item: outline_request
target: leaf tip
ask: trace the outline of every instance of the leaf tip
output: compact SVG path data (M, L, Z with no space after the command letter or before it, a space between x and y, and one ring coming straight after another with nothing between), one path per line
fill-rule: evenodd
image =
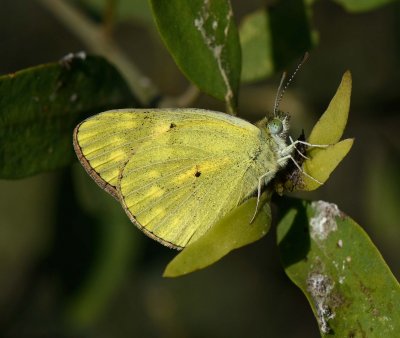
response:
M342 143L344 148L348 149L347 150L346 154L344 156L349 152L353 145L355 140L355 138L348 138L343 140L342 140L338 143Z
M166 268L163 273L162 276L164 278L170 278L174 277L168 270L167 268Z
M351 76L351 71L348 69L347 69L344 74L343 76L345 76L351 79L352 75Z
M351 92L352 84L352 77L351 72L350 70L346 70L342 77L342 84L347 86L350 90Z
M171 268L171 263L175 260L172 260L166 267L162 275L163 278L174 278L184 274L185 273L180 273L176 270L177 269Z

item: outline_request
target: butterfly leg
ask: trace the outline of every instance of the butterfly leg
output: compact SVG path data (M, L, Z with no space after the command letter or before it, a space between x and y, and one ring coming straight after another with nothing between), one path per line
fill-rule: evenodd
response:
M300 156L304 158L305 159L310 159L302 153L297 147L294 147L294 148ZM289 139L292 145L294 142L291 136L289 136Z
M290 137L291 144L282 150L281 153L284 156L291 153L294 150L292 149L296 149L297 151L296 145L299 144L303 144L309 147L318 148L326 148L330 146L331 145L321 145L313 144L303 141L299 140L293 141L294 140ZM304 156L303 154L300 155Z
M303 174L316 182L321 185L324 184L318 180L307 173L303 170L293 157L292 155L287 155L283 157L281 157L278 161L279 164L280 162L285 163L288 159L292 160L295 165L302 173Z
M304 171L301 167L296 161L290 153L295 149L300 155L306 159L309 159L299 151L296 147L297 144L304 144L310 147L314 147L325 148L330 145L317 145L311 144L307 142L301 141L299 140L295 141L290 137L291 144L281 151L281 155L285 155L278 159L278 164L282 166L286 163L287 160L292 160L296 167L306 176L318 183L322 185L323 183L313 177ZM258 209L261 195L261 191L264 179L271 173L267 172L259 177L257 193L257 201L255 211L253 216L250 221L250 225L253 222L257 214Z
M262 175L259 177L257 193L257 201L255 211L252 218L251 217L250 224L254 221L254 220L257 214L258 209L259 205L259 203L261 195L261 191L264 179L270 174L270 172L266 172L266 173Z

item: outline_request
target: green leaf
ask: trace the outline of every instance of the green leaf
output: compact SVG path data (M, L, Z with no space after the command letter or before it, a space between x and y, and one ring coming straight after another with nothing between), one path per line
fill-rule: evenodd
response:
M309 13L311 10L311 6L301 0L291 0L287 1L279 1L274 5L262 10L258 10L245 17L240 26L239 31L242 50L242 81L247 82L256 81L267 77L273 74L276 70L280 70L287 67L291 62L302 57L306 51L310 50L316 43L316 34L309 28ZM286 22L290 22L290 24L281 24Z
M330 175L351 149L354 141L353 139L347 139L326 148L324 149L318 149L310 154L308 159L303 163L303 168L304 172L316 179L322 183L325 183L328 179ZM309 177L304 175L303 180L304 185L301 190L309 191L314 190L322 185Z
M153 12L160 34L176 63L183 73L204 92L226 102L228 113L234 114L236 110L237 93L240 79L241 62L240 45L236 26L234 22L231 6L229 0L211 1L195 0L191 1L177 0L163 1L151 0Z
M185 248L169 263L164 272L164 277L175 277L187 274L211 265L233 250L256 241L264 236L269 230L271 222L271 214L269 201L265 192L261 197L259 211L254 221L250 224L249 223L254 214L256 207L256 198L251 198L227 215L220 221L215 224L206 234L190 245Z
M89 114L94 114L104 110L134 104L135 102L129 89L120 75L115 68L102 58L79 55L56 63L52 63L31 68L0 77L0 178L19 178L62 167L70 163L75 158L72 147L72 131L76 123Z
M333 0L337 3L344 7L347 11L352 12L360 12L372 10L385 5L397 1L395 0L361 0L363 1L357 0Z
M338 209L336 205L321 201L309 202L293 199L287 199L279 206L285 211L277 230L277 238L283 265L288 276L302 291L306 296L318 321L321 334L338 337L396 337L400 329L400 287L379 252L361 227Z
M278 1L268 8L270 34L272 38L272 51L275 68L279 70L284 68L293 61L302 57L306 51L309 51L313 46L313 34L310 28L309 18L311 9L304 0L286 0L284 1Z
M242 76L241 80L244 82L248 82L260 80L270 75L274 72L274 65L272 52L271 33L269 29L269 19L266 10L258 10L245 17L239 28L239 33L242 50Z
M343 76L340 84L326 111L324 113L314 127L310 135L308 142L314 144L325 145L334 144L339 141L346 126L349 112L351 91L352 85L352 80L350 71L346 71Z

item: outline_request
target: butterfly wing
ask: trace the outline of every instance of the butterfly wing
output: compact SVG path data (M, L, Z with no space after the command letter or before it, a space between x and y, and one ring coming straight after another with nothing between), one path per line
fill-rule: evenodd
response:
M88 166L87 171L94 177L113 195L118 197L131 220L149 236L170 247L180 248L197 239L216 222L256 190L258 179L264 172L276 169L276 162L271 154L269 161L259 161L266 145L260 135L260 129L245 121L225 114L195 109L171 110L127 110L108 112L95 116L78 126L75 138L81 152L81 156Z

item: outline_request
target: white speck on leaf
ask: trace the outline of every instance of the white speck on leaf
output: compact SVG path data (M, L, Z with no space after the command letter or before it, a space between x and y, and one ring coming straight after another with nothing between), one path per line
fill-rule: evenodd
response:
M347 255L346 260L349 264L351 262L351 258L352 257L348 256Z
M68 69L71 67L71 64L74 59L76 59L85 60L87 56L86 52L82 51L75 53L69 53L64 56L59 60L59 64L63 66Z
M228 76L229 69L226 61L223 57L223 51L226 45L229 31L230 23L233 13L230 7L225 21L220 20L217 16L210 15L209 8L209 0L204 0L203 5L194 21L194 25L201 35L205 44L212 53L217 63L219 71L226 87L225 100L226 102L230 102L233 97L233 93ZM220 24L224 24L223 33L223 37L222 40L218 34L217 28L221 26ZM208 29L211 25L212 30Z
M63 63L72 61L74 57L74 54L72 53L68 53L59 60L60 63Z
M343 246L343 242L340 238L337 243L337 246L340 248L344 247Z
M328 323L329 320L335 318L335 313L330 309L329 304L330 295L334 287L334 283L328 276L321 273L311 272L307 279L307 289L310 293L314 302L317 312L318 321L320 328L323 333L329 333L331 330Z
M345 259L341 261L341 264L338 262L334 260L332 262L333 266L335 267L339 274L340 273L344 273L346 269L347 265L347 263ZM342 276L338 276L338 282L341 284L343 284L346 277L345 275L340 275Z
M78 59L85 60L87 56L87 55L85 51L80 51L74 54L75 58L80 58Z
M318 240L322 241L327 239L328 235L332 232L337 230L336 217L341 215L341 213L337 206L337 205L323 201L316 201L312 202L311 206L314 210L314 216L310 220L310 230L311 236L314 240Z
M389 321L389 318L386 316L381 316L380 319L381 317L381 321L385 322Z
M342 263L342 270L344 271L346 267L346 260L343 260Z

